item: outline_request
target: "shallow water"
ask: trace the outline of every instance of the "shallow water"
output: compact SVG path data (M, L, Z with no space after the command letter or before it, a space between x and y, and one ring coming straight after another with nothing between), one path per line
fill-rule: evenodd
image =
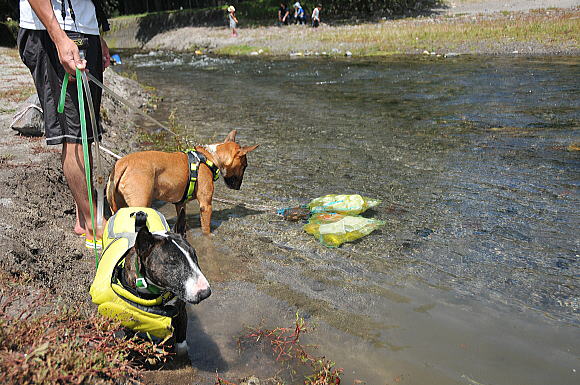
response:
M158 53L126 57L141 82L154 87L164 100L155 117L165 118L171 108L200 144L221 141L230 129L238 129L238 143L261 146L247 157L249 164L241 191L231 191L218 181L217 197L248 204L250 208L214 203L213 238L200 237L196 203L189 204L192 241L215 291L211 298L191 310L192 364L203 372L242 377L254 373L269 376L267 366L276 366L264 352L238 354L234 340L248 325L282 326L291 324L296 310L317 326L307 341L320 345L319 351L345 369L344 384L359 379L371 384L560 384L577 383L580 353L578 280L580 276L578 225L580 155L571 146L580 142L579 58L516 58L464 57L444 59L417 57L371 61L314 59L280 60L210 58ZM369 216L387 221L386 227L357 242L328 250L302 231L301 224L284 222L273 213L275 209L296 206L327 193L359 193L384 200ZM263 213L252 204L270 209ZM162 209L172 217L171 206Z

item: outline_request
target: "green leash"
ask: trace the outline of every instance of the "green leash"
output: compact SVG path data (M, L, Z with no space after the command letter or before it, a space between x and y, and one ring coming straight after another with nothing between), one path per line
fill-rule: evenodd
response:
M95 219L92 196L92 190L91 175L89 155L89 148L87 134L86 122L84 104L82 76L81 72L77 67L76 72L77 88L79 107L79 112L81 129L81 133L85 173L88 195L93 232L96 232ZM70 74L65 74L62 85L59 103L57 111L63 114L69 75ZM93 233L95 258L97 269L99 264L99 257L96 242L96 234Z

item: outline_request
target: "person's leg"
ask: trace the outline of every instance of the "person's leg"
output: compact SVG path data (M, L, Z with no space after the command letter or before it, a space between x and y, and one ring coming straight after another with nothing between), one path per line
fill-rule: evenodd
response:
M82 144L78 143L69 143L65 142L62 146L62 165L64 175L71 192L77 208L77 218L79 226L86 234L87 241L94 238L86 183ZM100 239L102 236L102 229L98 229L96 236ZM93 195L93 209L96 214L96 209L95 205L96 201ZM75 232L77 230L75 225Z
M75 209L76 217L74 229L75 234L80 235L85 235L86 231L84 227L85 220L83 215L83 218L81 218L81 214L79 210L78 206L75 201Z
M62 145L62 161L63 171L75 202L76 216L74 230L77 235L87 234L87 240L92 239L92 230L86 231L86 229L93 229L90 215L84 170L84 161L80 136L80 122L78 114L78 104L76 87L73 83L72 91L68 93L65 108L66 119L61 115L60 127L66 127L66 134L72 135ZM102 82L103 75L100 41L98 36L89 36L89 46L87 50L87 66L91 74ZM102 90L91 82L90 86L97 122L99 126L99 115ZM87 106L85 106L85 112L89 142L92 142L93 132ZM78 186L82 187L81 199L83 203L79 201ZM92 154L88 153L92 165ZM101 234L97 231L97 237L100 238ZM83 184L77 184L79 179ZM89 144L89 152L92 149Z

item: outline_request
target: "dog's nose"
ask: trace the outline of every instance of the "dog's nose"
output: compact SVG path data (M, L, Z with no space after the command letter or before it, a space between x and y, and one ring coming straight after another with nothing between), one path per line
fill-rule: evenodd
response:
M198 294L200 302L205 299L209 297L211 294L211 289L209 286L207 289L202 291Z
M226 184L229 188L237 190L240 190L242 182L242 179L240 178L232 177L226 178L224 177Z
M185 289L185 296L186 301L196 304L208 297L212 293L207 279L202 275L195 280L191 278L187 281Z
M211 290L209 287L206 289L198 292L192 297L194 298L191 298L187 301L193 304L197 304L207 298L211 295Z

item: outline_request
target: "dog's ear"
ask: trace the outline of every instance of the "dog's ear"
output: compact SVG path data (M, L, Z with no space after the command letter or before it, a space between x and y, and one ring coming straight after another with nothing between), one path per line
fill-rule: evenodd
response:
M180 234L185 237L186 232L185 209L183 208L179 211L178 217L173 229L173 232Z
M259 145L258 143L258 145L248 146L243 147L238 150L239 157L245 155L250 152L256 149Z
M155 242L154 237L146 226L142 226L138 232L135 243L135 248L138 256L147 255L154 246Z
M232 130L227 136L224 141L224 143L231 142L235 142L237 131L238 130Z

